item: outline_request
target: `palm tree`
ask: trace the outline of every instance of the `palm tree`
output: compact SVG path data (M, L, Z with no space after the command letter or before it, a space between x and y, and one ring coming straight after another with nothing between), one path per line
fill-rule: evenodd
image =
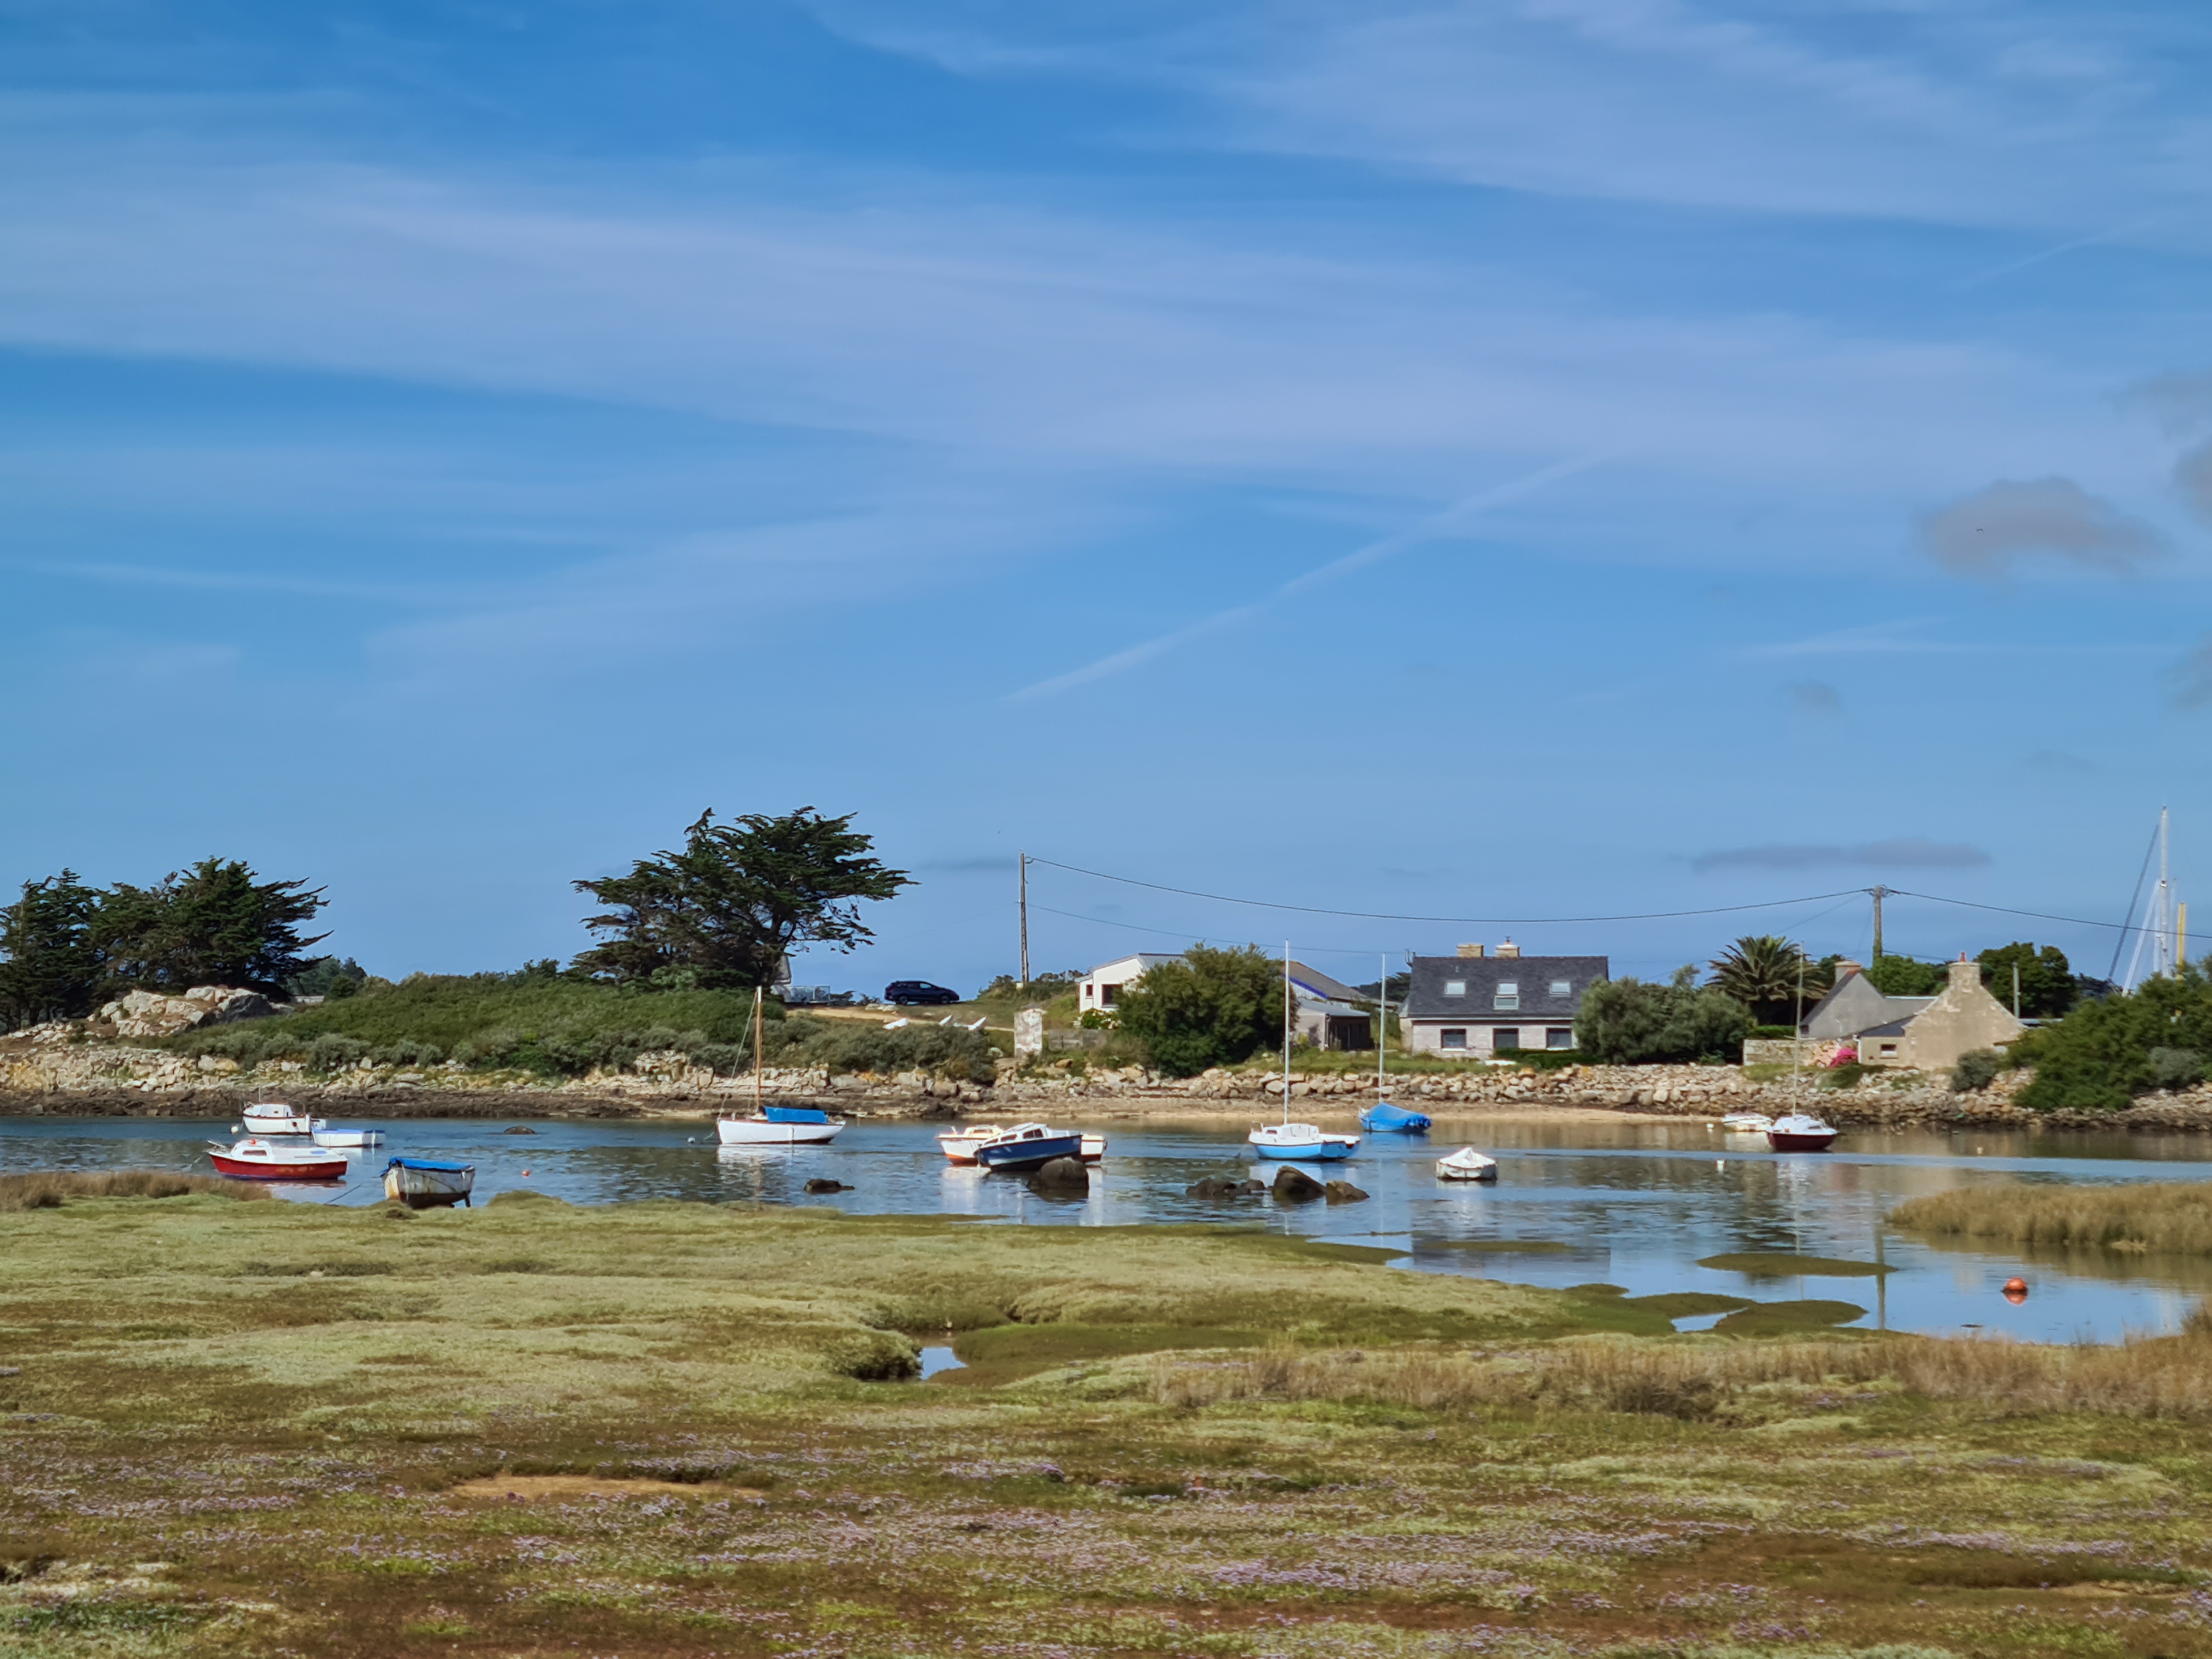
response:
M1794 1024L1803 1018L1804 1008L1828 988L1826 970L1808 960L1799 945L1778 935L1740 937L1728 951L1711 962L1714 984L1751 1009L1761 1024Z

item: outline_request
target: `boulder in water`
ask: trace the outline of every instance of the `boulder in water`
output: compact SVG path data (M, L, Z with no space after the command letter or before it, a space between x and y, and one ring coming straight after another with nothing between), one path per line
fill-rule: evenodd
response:
M1295 1167L1285 1167L1277 1174L1272 1187L1273 1197L1279 1202L1306 1202L1324 1196L1326 1190L1323 1184Z
M1325 1193L1328 1202L1331 1204L1365 1201L1370 1194L1349 1182L1342 1180L1331 1180L1326 1183Z
M1078 1194L1088 1194L1090 1182L1088 1169L1079 1159L1063 1157L1051 1159L1029 1176L1028 1184L1034 1192Z
M804 1191L809 1194L834 1194L854 1189L847 1184L834 1179L817 1177L811 1178L805 1183Z
M1237 1197L1243 1194L1248 1185L1257 1185L1241 1182L1232 1176L1208 1176L1186 1188L1186 1196L1204 1199L1223 1199Z

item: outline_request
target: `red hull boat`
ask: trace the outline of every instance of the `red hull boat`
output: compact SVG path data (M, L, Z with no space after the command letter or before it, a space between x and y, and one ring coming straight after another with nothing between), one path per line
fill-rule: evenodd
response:
M316 1149L295 1146L276 1146L251 1137L228 1148L211 1146L208 1154L217 1172L228 1177L269 1181L337 1181L344 1178L349 1163Z

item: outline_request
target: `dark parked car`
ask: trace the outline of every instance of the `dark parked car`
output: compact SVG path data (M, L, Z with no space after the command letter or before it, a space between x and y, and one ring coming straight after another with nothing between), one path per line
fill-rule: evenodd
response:
M956 1004L963 1000L957 992L925 981L902 981L891 982L885 989L884 1000L898 1006Z

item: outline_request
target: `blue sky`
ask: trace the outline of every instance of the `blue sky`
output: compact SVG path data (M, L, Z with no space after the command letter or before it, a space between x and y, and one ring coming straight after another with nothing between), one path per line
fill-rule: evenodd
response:
M1890 886L2071 916L2117 917L2159 805L2172 803L2183 895L2211 835L2212 610L2212 18L2200 6L1843 0L1134 4L418 3L0 0L0 684L11 713L0 876L144 880L213 851L328 884L332 945L382 974L501 967L582 945L570 882L672 842L699 811L849 810L921 885L877 912L878 946L801 972L845 986L921 975L968 988L1012 966L1015 851L1170 885L1346 910L1516 919L1687 910ZM1863 951L1865 901L1831 897L1746 915L1568 926L1294 918L1036 871L1032 960L1054 968L1194 938L1281 942L1350 978L1376 952L1503 937L1659 972L1757 925ZM1894 900L1889 943L1929 955L2032 935L2102 971L2112 933Z

